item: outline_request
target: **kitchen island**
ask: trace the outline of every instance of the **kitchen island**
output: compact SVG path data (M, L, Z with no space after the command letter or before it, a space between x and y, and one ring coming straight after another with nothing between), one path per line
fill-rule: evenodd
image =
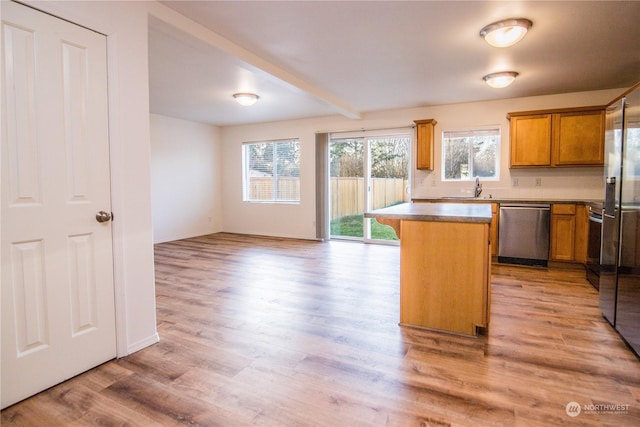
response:
M375 219L394 228L400 239L400 325L432 329L467 335L477 336L479 328L487 328L489 321L490 295L490 249L489 236L492 213L490 204L446 203L406 203L365 213L365 217Z

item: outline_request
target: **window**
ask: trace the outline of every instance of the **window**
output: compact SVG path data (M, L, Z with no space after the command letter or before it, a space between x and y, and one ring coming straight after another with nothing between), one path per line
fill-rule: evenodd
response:
M443 167L443 180L454 181L472 180L477 177L499 179L500 150L500 128L483 129L454 131L443 131L442 145Z
M300 203L300 169L299 162L300 158L299 147L299 140L290 140L250 143L243 144L243 200L251 202Z

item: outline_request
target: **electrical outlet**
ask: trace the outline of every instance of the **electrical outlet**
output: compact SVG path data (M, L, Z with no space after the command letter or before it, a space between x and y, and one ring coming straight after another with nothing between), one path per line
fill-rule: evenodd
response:
M535 186L537 187L541 187L542 185L542 181L540 177L537 177L535 180Z
M519 182L518 178L512 178L512 186L514 187L518 187Z

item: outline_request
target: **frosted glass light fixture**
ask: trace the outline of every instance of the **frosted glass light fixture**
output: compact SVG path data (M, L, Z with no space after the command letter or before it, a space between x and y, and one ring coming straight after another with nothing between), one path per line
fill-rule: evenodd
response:
M518 75L518 72L508 71L506 72L502 72L489 74L484 76L483 79L487 85L493 88L504 88L510 85L515 79Z
M532 25L532 21L522 18L512 18L493 23L486 26L480 31L480 35L484 38L487 43L495 47L508 47L514 45L524 37L529 29Z
M241 105L244 106L252 106L258 101L259 97L258 95L251 93L237 93L233 94L234 99Z

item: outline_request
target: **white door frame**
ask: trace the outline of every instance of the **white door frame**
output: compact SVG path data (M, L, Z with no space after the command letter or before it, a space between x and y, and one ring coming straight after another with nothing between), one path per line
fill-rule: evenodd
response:
M118 161L124 158L124 153L119 153L119 146L113 142L119 132L117 116L118 110L117 71L117 36L106 34L107 50L107 90L110 168L111 201L114 218L112 222L112 241L115 312L116 328L116 353L118 358L126 356L131 352L128 345L126 298L124 259L125 250L123 246L124 234L122 226L122 220L118 213L123 211L123 206L121 190L122 187L119 182L120 174L113 171L117 169Z

